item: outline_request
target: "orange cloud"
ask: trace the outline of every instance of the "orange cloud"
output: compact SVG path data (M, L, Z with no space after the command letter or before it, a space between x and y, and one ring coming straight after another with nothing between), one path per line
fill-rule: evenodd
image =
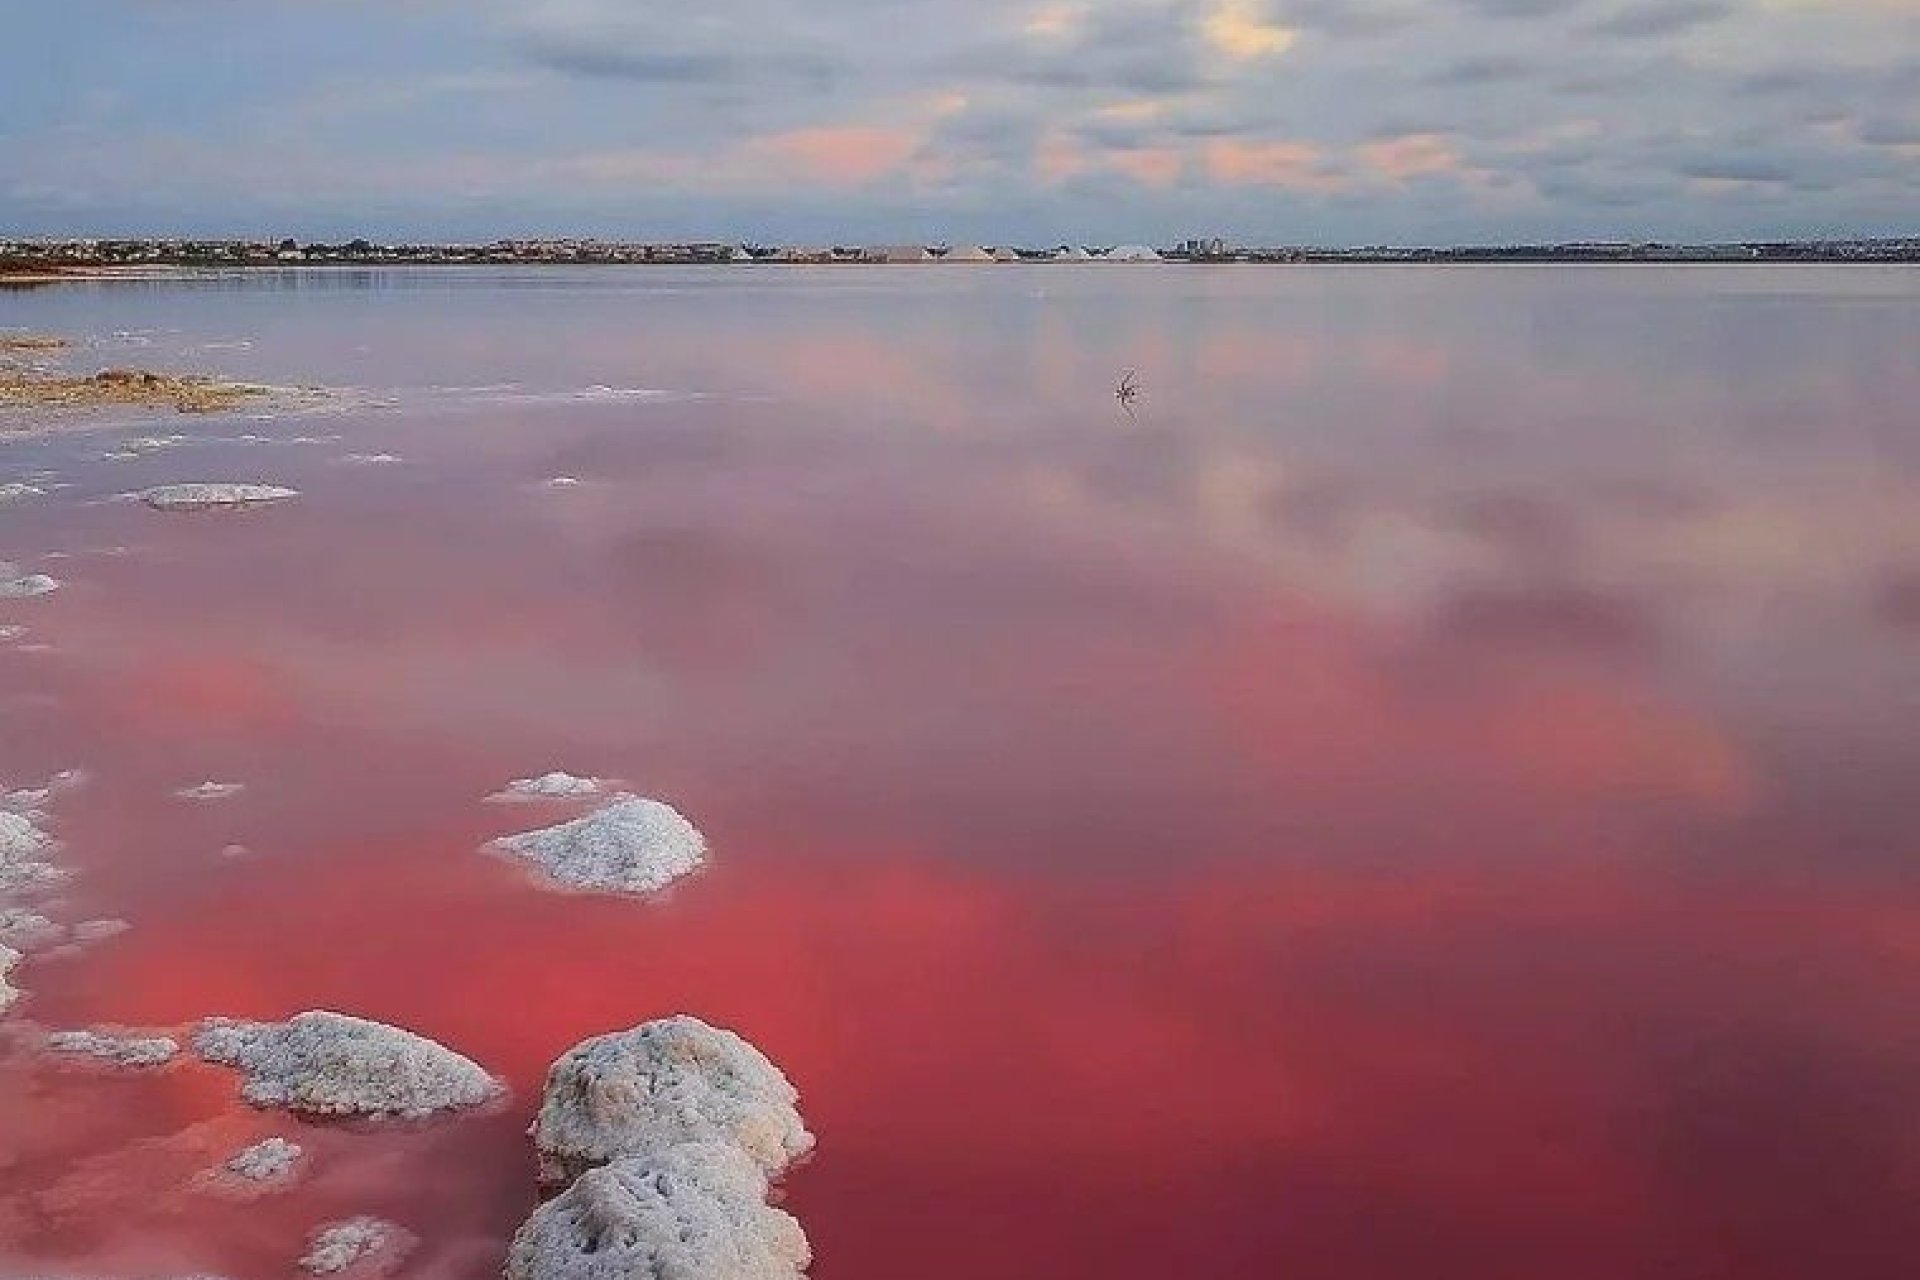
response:
M1207 173L1217 182L1246 186L1277 186L1300 190L1325 192L1339 189L1341 179L1323 169L1323 154L1311 144L1288 141L1261 142L1222 138L1210 141L1203 152Z
M750 157L770 160L800 178L842 186L862 185L905 166L919 148L922 139L916 131L886 126L847 125L810 127L759 137L745 145Z
M1411 134L1367 144L1357 149L1356 156L1365 167L1374 173L1395 181L1403 181L1417 177L1464 173L1468 168L1456 150L1438 134Z

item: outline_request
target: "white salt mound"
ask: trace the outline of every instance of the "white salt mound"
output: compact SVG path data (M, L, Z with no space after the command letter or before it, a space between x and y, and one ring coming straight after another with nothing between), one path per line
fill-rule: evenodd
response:
M313 1275L333 1275L351 1271L363 1275L384 1275L390 1273L413 1247L414 1239L408 1232L392 1223L370 1216L362 1216L319 1227L310 1238L308 1250L299 1263L302 1269Z
M540 1110L532 1128L542 1185L557 1186L615 1158L663 1151L684 1143L722 1142L735 1146L771 1177L815 1145L797 1110L798 1092L776 1065L742 1037L683 1014L584 1041L559 1058L548 1071Z
M222 1169L231 1174L252 1183L272 1183L282 1181L290 1177L304 1153L302 1147L278 1136L265 1139L236 1153L223 1163Z
M132 1068L158 1067L172 1061L180 1050L179 1042L167 1037L124 1037L87 1031L63 1031L50 1034L46 1041L47 1050L55 1053L89 1058L114 1066Z
M174 794L176 798L191 800L216 800L230 798L238 795L245 790L245 783L224 783L207 781L196 785L176 790Z
M147 489L138 495L148 506L164 511L187 511L252 506L298 497L298 491L288 488L260 484L224 483L190 483L159 486Z
M206 1061L237 1068L246 1076L241 1097L257 1107L280 1107L304 1114L418 1117L485 1103L503 1094L503 1085L473 1061L431 1040L399 1028L328 1011L308 1011L279 1024L208 1018L194 1036L194 1050Z
M506 1268L506 1280L797 1280L811 1260L810 1248L798 1221L766 1203L767 1181L759 1167L739 1150L724 1144L689 1144L661 1153L624 1159L586 1173L560 1195L539 1207L514 1235Z
M563 886L586 890L642 895L655 892L700 867L706 858L706 841L694 825L666 803L619 792L602 807L581 818L543 829L502 837L490 846L533 863L547 878Z
M45 595L58 590L61 584L56 578L43 574L22 574L18 566L8 562L0 561L0 599L24 599Z
M0 1012L6 1011L22 994L18 989L10 985L7 979L12 970L22 957L20 952L0 943Z
M597 794L607 785L604 779L572 775L563 771L553 771L537 777L513 780L502 790L487 798L494 801L571 798Z

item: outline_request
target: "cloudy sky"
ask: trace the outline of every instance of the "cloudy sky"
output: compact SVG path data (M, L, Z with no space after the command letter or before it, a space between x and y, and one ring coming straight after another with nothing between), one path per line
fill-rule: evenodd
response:
M0 28L0 234L153 232L460 237L573 232L639 237L1006 241L1155 240L1205 233L1273 243L1492 241L1522 237L1685 237L1920 232L1920 0L698 0L67 0L7 6Z

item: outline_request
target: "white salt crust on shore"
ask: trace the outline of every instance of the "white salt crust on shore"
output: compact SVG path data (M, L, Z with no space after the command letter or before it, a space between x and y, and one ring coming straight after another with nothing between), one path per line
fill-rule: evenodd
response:
M18 1000L23 993L9 983L8 978L12 970L23 957L20 952L7 945L0 944L0 1013L4 1013Z
M278 1024L214 1018L203 1022L193 1038L194 1051L205 1061L236 1068L245 1075L241 1096L255 1106L281 1108L308 1115L421 1118L442 1112L482 1105L504 1095L504 1085L473 1061L436 1042L400 1028L328 1011L307 1011Z
M654 893L705 864L707 849L705 838L690 821L666 803L620 792L596 810L582 817L547 828L501 837L487 847L530 863L549 881L570 889L636 895Z
M811 1260L810 1248L798 1220L767 1203L768 1183L760 1167L742 1151L724 1143L691 1143L648 1155L624 1158L581 1175L566 1191L537 1208L514 1236L506 1267L506 1280L797 1280Z
M16 564L0 560L0 600L12 600L27 599L45 595L58 590L61 585L60 581L46 574L24 574Z
M558 1186L618 1157L663 1151L682 1144L719 1142L738 1148L771 1178L815 1145L797 1109L798 1092L777 1066L741 1036L683 1014L584 1041L563 1055L549 1068L540 1109L532 1128L542 1186Z
M295 489L255 483L196 482L157 486L141 491L137 497L149 507L165 511L191 511L255 506L299 497Z

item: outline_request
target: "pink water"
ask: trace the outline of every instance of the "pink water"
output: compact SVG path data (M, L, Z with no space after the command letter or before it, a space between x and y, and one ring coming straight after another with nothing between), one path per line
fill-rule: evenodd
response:
M820 1150L785 1186L827 1280L1035 1277L1894 1278L1920 1269L1920 623L1920 274L1814 270L362 272L0 296L0 324L96 337L79 364L148 362L363 389L396 405L262 423L190 419L0 446L0 480L44 466L73 487L0 507L0 555L66 581L55 596L0 605L47 652L0 646L0 782L23 787L70 766L91 776L53 806L73 878L51 914L132 924L74 957L29 959L10 1024L161 1026L334 1007L434 1035L511 1081L507 1109L415 1127L315 1127L240 1105L230 1073L194 1064L140 1077L53 1067L21 1035L0 1053L0 1266L29 1274L284 1276L314 1223L371 1211L422 1237L406 1276L487 1277L534 1196L525 1127L547 1062L582 1037L683 1010L747 1034L795 1079ZM478 846L553 814L482 803L504 781L556 768L623 778L694 816L716 850L712 870L650 903L549 894ZM311 1147L313 1176L286 1195L233 1205L188 1188L193 1174L270 1131ZM171 516L100 498L164 480L260 479L302 489L297 503L235 516ZM326 443L193 443L124 462L97 457L123 437L155 431L341 436ZM235 800L192 804L169 793L207 778L248 784ZM1135 421L1110 396L1128 366L1147 390ZM576 393L598 386L698 392L694 398ZM347 452L401 454L393 466L342 465Z

